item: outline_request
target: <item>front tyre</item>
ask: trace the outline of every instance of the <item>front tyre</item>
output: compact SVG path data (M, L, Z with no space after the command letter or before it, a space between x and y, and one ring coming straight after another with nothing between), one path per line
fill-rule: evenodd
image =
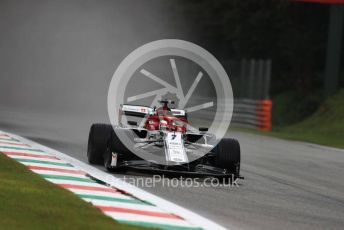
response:
M225 169L232 173L236 176L239 176L240 172L240 165L241 157L240 146L239 142L235 139L228 138L224 138L218 143L217 148L216 165L217 167Z
M87 152L88 162L91 164L102 164L103 162L103 156L106 150L107 144L108 141L111 135L112 130L112 126L111 125L103 124L92 124L89 134Z

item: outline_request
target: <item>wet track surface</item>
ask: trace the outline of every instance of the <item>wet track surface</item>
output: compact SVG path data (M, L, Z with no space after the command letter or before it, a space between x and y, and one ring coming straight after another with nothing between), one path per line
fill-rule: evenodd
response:
M63 152L85 162L89 127L94 122L108 122L107 107L107 92L112 75L120 63L130 52L148 42L166 38L173 38L187 40L198 44L198 31L179 14L173 14L170 7L175 4L155 0L137 1L120 0L114 1L103 0L95 1L76 0L72 1L34 0L30 1L0 1L0 48L0 129L21 135ZM298 142L294 142L230 131L229 135L238 139L242 147L242 174L245 178L238 187L229 188L217 187L167 187L160 184L144 189L176 203L232 229L344 229L344 151L336 150ZM195 75L185 75L185 89L190 87ZM130 175L129 178L140 178L144 175ZM146 86L150 86L153 82L146 81ZM170 67L161 73L171 71Z
M148 191L174 202L232 229L341 229L344 225L344 151L322 147L305 143L288 141L238 132L230 132L229 136L237 138L240 142L242 147L242 174L246 179L240 182L238 187L178 187L168 186L162 183L156 183L154 187L148 187L142 188ZM86 153L88 129L93 120L84 116L80 117L72 114L48 114L4 108L0 109L0 129L19 134L43 144L61 151L83 161L86 161ZM130 178L152 177L149 175L130 174L125 177ZM122 177L125 175L116 175Z

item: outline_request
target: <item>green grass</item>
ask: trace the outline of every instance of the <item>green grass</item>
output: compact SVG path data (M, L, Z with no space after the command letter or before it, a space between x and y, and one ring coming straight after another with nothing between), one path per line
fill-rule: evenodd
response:
M319 107L317 111L302 121L294 124L283 127L279 127L273 128L273 132L264 132L263 134L281 138L303 141L329 146L333 147L344 148L344 88L335 95L331 97L327 100Z
M143 229L141 228L135 228L128 225L119 224L112 219L106 216L97 209L82 200L72 193L44 180L43 178L26 169L27 168L2 154L0 154L0 225L2 230L29 229L109 229Z
M304 95L302 93L298 93L294 91L286 91L274 96L273 98L272 117L272 121L273 127L278 127L290 125L299 122L313 114L317 109L322 102L321 92L318 91Z

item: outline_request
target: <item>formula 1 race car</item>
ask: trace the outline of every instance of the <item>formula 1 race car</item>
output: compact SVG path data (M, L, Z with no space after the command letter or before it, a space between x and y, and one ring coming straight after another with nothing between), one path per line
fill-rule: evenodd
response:
M238 141L234 139L226 138L216 141L216 136L212 134L207 134L208 128L189 128L187 114L185 110L174 109L170 108L174 101L162 100L159 108L135 105L121 105L119 113L120 120L118 126L113 127L107 124L93 124L90 129L88 143L87 155L89 163L94 164L102 164L110 171L124 171L128 169L145 170L156 173L201 176L210 176L214 177L235 179L240 178L240 146ZM126 120L126 124L122 123L122 116L129 117L141 117L141 122Z

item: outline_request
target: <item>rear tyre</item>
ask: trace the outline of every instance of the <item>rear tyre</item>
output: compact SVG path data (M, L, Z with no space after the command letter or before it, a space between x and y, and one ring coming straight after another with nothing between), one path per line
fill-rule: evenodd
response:
M103 124L93 124L90 129L89 135L87 152L88 162L91 164L102 164L103 162L103 156L106 150L108 140L109 140L112 131L112 127L111 125Z
M224 138L218 143L217 148L216 166L227 170L237 176L240 174L240 164L241 158L240 145L238 141L236 139Z

